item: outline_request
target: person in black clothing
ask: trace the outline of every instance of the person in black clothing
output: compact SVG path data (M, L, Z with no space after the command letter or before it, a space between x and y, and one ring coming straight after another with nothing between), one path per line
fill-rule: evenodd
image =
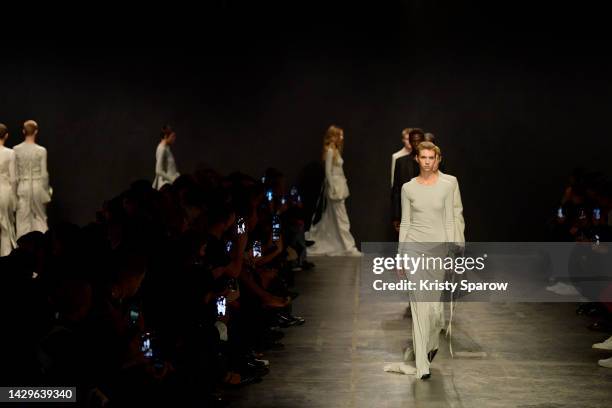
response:
M394 229L399 233L399 225L401 218L401 189L404 183L408 182L414 177L418 176L419 172L418 165L415 160L415 156L414 155L417 150L416 147L425 139L425 133L420 128L414 128L409 133L409 138L412 149L411 153L396 160L393 178L393 185L391 194L392 208L392 220Z

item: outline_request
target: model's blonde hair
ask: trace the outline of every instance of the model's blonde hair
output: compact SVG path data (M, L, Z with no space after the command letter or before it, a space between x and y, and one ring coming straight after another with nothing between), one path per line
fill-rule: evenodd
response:
M322 156L322 160L325 160L326 154L328 149L332 147L334 154L334 162L338 156L342 153L343 147L343 142L339 139L341 134L343 133L343 129L335 125L331 125L327 130L324 136L323 143Z
M8 134L8 130L7 126L1 123L0 124L0 139L4 139L5 135L7 135Z
M407 128L403 129L401 133L402 137L402 141L405 136L409 136L410 132L414 129L412 128Z
M437 157L441 157L441 150L438 146L433 143L428 141L425 141L418 144L416 150L417 148L417 156L419 155L422 150L433 150L435 153Z
M26 136L30 136L34 134L38 129L38 124L33 120L28 120L23 124L23 128Z

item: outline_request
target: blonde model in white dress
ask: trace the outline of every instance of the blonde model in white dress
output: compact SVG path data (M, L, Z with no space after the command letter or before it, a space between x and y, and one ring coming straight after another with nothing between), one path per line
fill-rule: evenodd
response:
M38 132L38 125L33 121L27 121L24 126L25 141L14 147L17 171L17 193L16 234L18 238L32 231L46 232L48 230L46 210L46 206L51 200L49 185L49 176L47 168L47 150L34 142Z
M350 231L350 223L345 204L345 200L350 194L347 182L343 169L343 160L340 153L344 137L342 129L332 125L326 133L324 144L325 178L322 198L326 201L325 208L318 223L311 226L310 230L306 232L306 240L316 241L308 250L308 255L317 256L321 255L336 256L357 256L361 255L355 244L355 240Z
M16 166L15 151L4 146L4 143L8 137L8 133L5 126L0 123L0 256L8 256L16 245L15 219L16 201Z
M162 139L158 145L156 152L155 179L152 185L154 189L160 190L164 185L173 183L180 175L178 171L174 157L170 147L176 141L176 134L169 126L165 126L162 130Z

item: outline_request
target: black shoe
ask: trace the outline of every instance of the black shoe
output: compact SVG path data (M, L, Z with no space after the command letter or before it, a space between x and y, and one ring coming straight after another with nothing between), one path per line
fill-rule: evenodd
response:
M315 264L311 262L305 261L302 263L302 267L304 270L308 270L311 269L315 267Z
M315 242L316 241L309 240L305 240L305 243L307 247L308 247L312 246Z
M438 349L431 350L433 351L428 352L428 359L430 363L433 361L438 351Z
M299 295L299 292L293 291L288 291L288 295L291 299L292 301L296 299Z
M296 324L296 322L290 317L283 314L278 314L277 317L278 325L282 328L287 328L292 326Z
M300 326L304 324L305 324L305 319L302 317L297 316L293 316L294 320L298 321L297 322L296 325Z
M246 354L245 354L243 358L245 363L244 362L244 366L248 369L258 369L262 368L267 367L269 366L269 362L266 360L259 359L255 357L255 353L254 352L250 352Z
M280 313L277 315L278 321L278 323L281 328L286 328L299 325L303 325L305 323L305 319L301 317L291 316L293 315Z
M428 374L424 374L421 378L423 380L429 379L431 376L431 375L429 372Z
M251 350L246 353L245 358L247 360L253 362L259 362L264 365L267 366L264 361L263 356L264 358L263 354L255 352L254 350Z

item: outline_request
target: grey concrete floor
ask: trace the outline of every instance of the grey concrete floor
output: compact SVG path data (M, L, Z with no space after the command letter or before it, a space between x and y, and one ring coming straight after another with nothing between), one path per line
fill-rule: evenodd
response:
M369 290L372 271L361 269L359 258L312 258L316 265L315 270L299 272L296 277L296 288L302 295L295 301L294 312L306 318L306 325L285 330L285 350L267 353L266 357L271 361L271 372L262 382L234 392L230 396L236 407L488 407L558 408L563 407L612 407L612 369L599 368L596 361L612 354L591 349L592 343L604 340L608 335L588 331L585 326L593 320L575 315L576 304L559 304L462 303L457 306L453 326L452 346L455 356L451 359L447 339L443 338L440 350L432 366L432 378L425 381L408 376L383 372L383 366L387 363L401 360L402 348L411 341L411 320L405 313L408 304L403 294L380 295Z

